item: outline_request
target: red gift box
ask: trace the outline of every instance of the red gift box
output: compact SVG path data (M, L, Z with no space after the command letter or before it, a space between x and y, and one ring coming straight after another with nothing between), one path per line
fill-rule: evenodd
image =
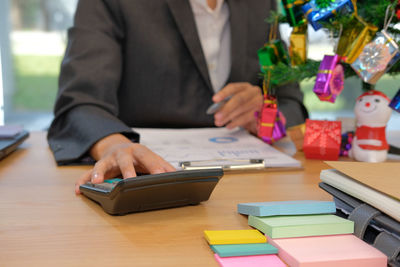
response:
M276 100L276 98L272 97L268 97L264 99L263 109L260 112L258 120L258 136L263 139L264 138L272 138L274 125L275 123L278 112Z
M306 119L306 127L304 140L303 145L303 150L307 159L335 160L337 160L339 156L340 151L341 139L341 121L313 120Z

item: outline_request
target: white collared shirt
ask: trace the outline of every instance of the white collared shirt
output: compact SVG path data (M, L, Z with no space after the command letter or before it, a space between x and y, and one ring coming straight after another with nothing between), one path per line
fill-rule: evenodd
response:
M217 0L217 7L213 10L209 7L206 0L190 0L202 48L207 64L213 90L216 92L223 88L229 77L231 66L231 35L229 17L229 9L227 3L223 0Z

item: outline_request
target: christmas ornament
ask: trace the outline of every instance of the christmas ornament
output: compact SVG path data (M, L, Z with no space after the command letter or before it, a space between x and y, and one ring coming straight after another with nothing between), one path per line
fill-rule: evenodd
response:
M303 149L306 159L338 160L340 150L341 140L341 121L323 121L306 119L306 125L305 136L303 145Z
M287 20L292 27L297 27L303 25L307 22L301 9L301 5L302 5L307 1L299 0L282 0L282 3L284 7L286 15Z
M340 12L351 13L354 11L354 8L351 0L326 0L324 1L312 0L302 6L302 10L306 17L308 21L316 31L323 27L320 22L327 22L330 18L334 17L336 13L340 11Z
M380 77L388 71L400 58L400 53L398 45L387 31L394 15L394 9L389 5L386 10L386 13L383 30L377 33L373 41L365 47L359 57L350 65L365 83L376 84Z
M287 52L283 45L282 41L277 39L278 23L277 18L274 24L270 29L269 38L268 43L264 44L264 46L257 51L259 62L261 66L261 70L264 74L271 70L272 67L280 62L281 62L287 65L289 64L289 57Z
M259 62L261 66L261 72L266 73L268 69L274 65L279 64L277 63L281 62L287 65L289 64L289 57L287 52L281 40L274 40L267 43L261 48L258 51Z
M338 55L332 56L325 55L321 62L319 70L317 76L315 85L313 91L319 98L322 101L326 101L334 103L337 97L343 89L344 85L344 71L343 67L339 64L340 58Z
M353 1L354 10L355 10L348 27L341 29L340 37L336 51L337 54L341 56L343 61L349 64L353 63L362 51L365 45L369 43L372 39L375 34L378 30L378 28L371 24L366 23L362 18L358 16L357 11L357 6L355 1Z
M379 72L385 70L385 69L391 58L389 51L389 49L386 45L382 44L372 43L370 43L364 47L363 52L360 56L360 61L363 66L364 66L366 71L372 73Z
M269 95L265 95L263 106L261 112L258 112L255 114L258 119L258 124L257 126L258 130L257 135L265 142L271 144L276 141L286 136L286 132L285 127L282 116L283 116L278 110L276 97Z
M272 28L271 26L269 37L269 42L260 49L258 54L263 73L264 73L263 89L264 101L261 111L255 113L257 120L257 135L264 141L270 144L286 136L284 121L283 115L279 112L277 105L277 100L275 95L271 90L271 72L275 65L280 61L284 62L285 64L289 64L289 59L281 41L277 40L276 39L278 24L278 19L277 17Z
M362 52L359 56L351 65L351 66L364 82L372 84L376 84L376 83L381 77L384 74L400 59L400 55L399 48L397 44L390 35L390 34L383 30L377 33L375 38L372 42L365 46Z
M398 112L400 112L400 88L394 97L391 101L389 106L393 109Z
M294 66L300 65L305 63L307 58L307 44L308 40L307 31L307 25L303 25L305 26L297 27L293 28L293 30L291 34L290 39L289 53L291 61L291 65Z
M357 98L354 111L356 117L357 125L355 136L352 143L352 147L348 155L358 161L369 162L381 162L386 160L387 154L389 147L386 138L385 129L391 114L391 110L388 105L389 105L390 99L382 92L374 90L370 90Z

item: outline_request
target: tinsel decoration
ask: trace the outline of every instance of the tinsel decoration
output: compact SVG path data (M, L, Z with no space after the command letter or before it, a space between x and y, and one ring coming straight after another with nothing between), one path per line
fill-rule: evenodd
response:
M360 55L359 59L362 64L369 73L373 73L385 70L386 67L392 57L389 51L389 47L384 44L380 43L370 43L365 46L363 51Z

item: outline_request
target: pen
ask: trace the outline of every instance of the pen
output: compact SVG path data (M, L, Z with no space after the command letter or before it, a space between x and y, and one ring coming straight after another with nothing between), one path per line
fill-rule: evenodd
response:
M216 113L223 105L231 99L231 96L226 97L224 100L223 100L219 102L215 103L214 103L207 109L206 114L209 115Z

